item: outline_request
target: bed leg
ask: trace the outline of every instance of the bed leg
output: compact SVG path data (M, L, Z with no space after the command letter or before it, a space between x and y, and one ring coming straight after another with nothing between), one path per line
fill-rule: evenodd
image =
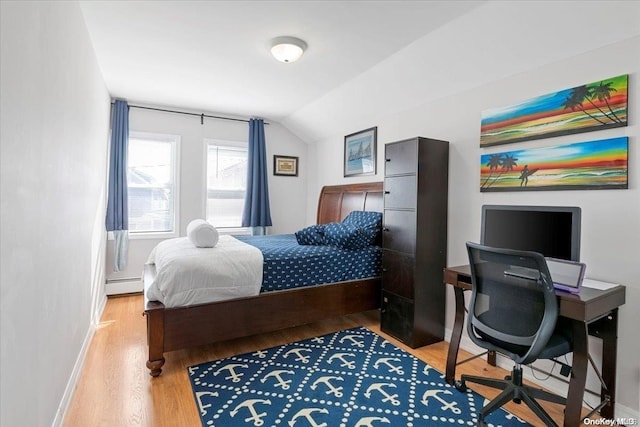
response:
M158 360L148 360L146 363L147 368L150 370L149 374L153 377L157 377L161 374L162 370L163 369L161 369L165 362L165 358L163 357Z
M163 369L161 369L165 362L165 358L163 357L164 349L164 310L147 310L145 313L147 320L147 336L149 356L146 366L150 370L150 374L152 377L156 377L160 375Z

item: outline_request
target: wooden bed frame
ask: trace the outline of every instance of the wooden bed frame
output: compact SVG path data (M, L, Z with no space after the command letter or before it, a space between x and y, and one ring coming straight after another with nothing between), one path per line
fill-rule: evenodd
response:
M146 365L153 377L160 375L165 362L164 353L230 339L258 334L310 323L332 317L380 308L380 277L266 293L256 296L184 307L166 308L160 302L148 300L145 294L145 310L149 356ZM353 210L383 211L383 182L368 183L331 186L324 186L318 200L317 223L339 222ZM144 273L145 290L155 277L155 265L146 265Z

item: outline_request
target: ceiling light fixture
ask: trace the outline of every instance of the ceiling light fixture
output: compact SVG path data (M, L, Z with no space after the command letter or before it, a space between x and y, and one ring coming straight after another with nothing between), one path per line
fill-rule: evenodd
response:
M294 37L286 36L278 37L272 40L271 45L271 54L279 61L286 63L294 62L300 58L304 52L307 46L304 41Z

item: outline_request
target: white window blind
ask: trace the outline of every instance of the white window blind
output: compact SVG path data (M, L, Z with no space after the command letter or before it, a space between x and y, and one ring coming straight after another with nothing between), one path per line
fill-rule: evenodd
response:
M177 204L177 187L176 183L177 169L178 136L137 133L132 132L129 137L127 178L128 188L129 232L133 235L140 235L154 233L175 233Z
M226 142L206 140L207 161L206 188L207 193L206 202L206 220L218 228L240 228L246 190L247 166L247 143Z

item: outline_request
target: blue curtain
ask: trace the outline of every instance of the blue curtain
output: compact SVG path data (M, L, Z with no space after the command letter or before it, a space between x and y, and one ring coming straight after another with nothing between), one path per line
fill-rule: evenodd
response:
M116 100L113 107L112 116L108 196L106 222L106 229L114 233L114 271L118 272L126 267L128 247L128 203L127 180L127 157L129 126L129 107L127 102L123 100Z
M264 234L264 227L273 225L270 214L269 198L267 178L266 148L264 128L264 121L261 119L250 119L249 124L248 160L247 171L247 186L242 221L242 227L254 227L254 234Z

